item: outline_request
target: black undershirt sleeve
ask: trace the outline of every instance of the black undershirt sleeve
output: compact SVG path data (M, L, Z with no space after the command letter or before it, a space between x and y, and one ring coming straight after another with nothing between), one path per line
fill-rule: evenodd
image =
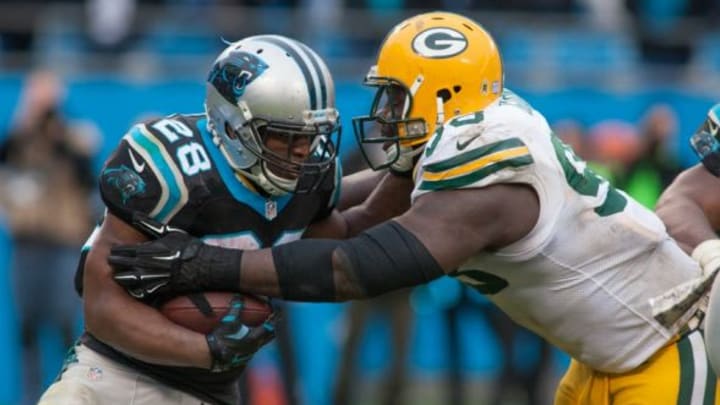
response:
M390 221L374 227L349 240L333 240L313 239L303 240L273 248L273 257L283 298L290 300L311 301L335 301L374 296L395 290L426 283L445 274L432 256L417 238L395 221ZM333 268L333 254L337 257L336 268ZM344 280L345 285L337 285L337 279Z

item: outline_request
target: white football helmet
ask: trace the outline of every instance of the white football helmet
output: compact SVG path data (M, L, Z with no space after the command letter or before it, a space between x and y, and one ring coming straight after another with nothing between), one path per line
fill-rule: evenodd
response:
M214 139L233 169L251 180L269 194L277 196L291 192L302 193L314 191L325 177L334 162L340 139L339 114L335 107L335 88L330 72L321 58L307 46L293 39L276 35L262 35L247 38L230 44L215 61L207 79L205 107L209 127ZM264 139L267 134L281 135L289 143L287 153L281 154L268 148ZM310 147L310 153L302 162L293 157L291 147L301 137L306 137Z

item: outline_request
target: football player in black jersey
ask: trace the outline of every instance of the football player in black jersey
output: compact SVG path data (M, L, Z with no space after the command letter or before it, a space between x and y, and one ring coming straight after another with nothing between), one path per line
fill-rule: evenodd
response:
M177 114L136 124L130 129L105 164L100 179L100 191L107 208L105 218L86 243L76 279L76 287L83 296L86 329L59 377L40 400L42 404L75 403L194 404L205 403L234 404L238 403L237 381L250 357L274 335L272 316L261 327L246 327L232 314L207 336L172 323L155 308L162 299L147 300L144 290L127 291L115 282L107 258L112 246L146 241L152 232L132 227L134 218L149 218L187 232L209 244L240 249L257 249L281 244L307 236L343 237L396 214L365 198L376 183L400 179L393 174L352 176L343 183L349 185L346 199L362 204L340 213L335 209L340 193L341 170L337 156L340 128L332 78L324 62L304 44L282 36L260 35L231 43L215 61L208 77L204 113L193 115ZM410 188L387 187L391 191L406 200ZM239 280L213 280L234 289ZM378 201L397 196L379 196Z

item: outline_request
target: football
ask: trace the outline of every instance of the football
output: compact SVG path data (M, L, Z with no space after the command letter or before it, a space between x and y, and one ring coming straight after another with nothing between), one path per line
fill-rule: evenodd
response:
M241 313L241 319L247 326L259 326L273 312L269 301L257 296L228 292L206 292L191 295L176 297L164 303L160 308L160 312L171 321L194 331L206 334L212 331L218 324L224 315L228 313L232 299L236 297L242 298L243 306Z

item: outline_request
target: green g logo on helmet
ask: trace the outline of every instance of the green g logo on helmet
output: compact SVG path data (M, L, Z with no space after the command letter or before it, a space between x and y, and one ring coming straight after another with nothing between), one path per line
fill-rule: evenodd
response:
M429 58L446 58L457 55L462 52L467 48L468 44L467 38L461 33L455 29L444 27L434 27L421 32L413 39L412 44L413 51L421 56Z

